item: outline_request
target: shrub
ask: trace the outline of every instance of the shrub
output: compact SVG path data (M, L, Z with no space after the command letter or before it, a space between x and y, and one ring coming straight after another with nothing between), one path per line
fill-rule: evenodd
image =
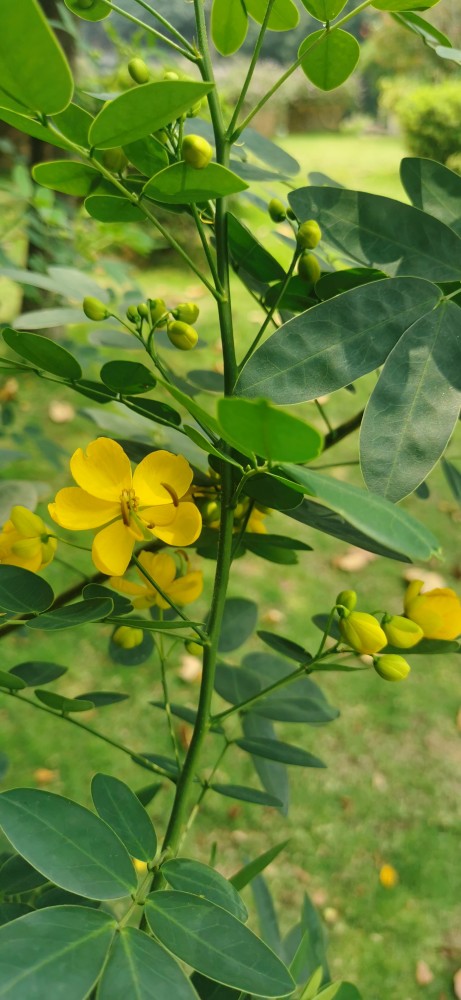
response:
M445 163L450 156L461 151L461 82L453 80L434 85L418 86L402 97L396 99L394 109L411 153L418 156L431 158ZM389 92L383 103L389 110Z

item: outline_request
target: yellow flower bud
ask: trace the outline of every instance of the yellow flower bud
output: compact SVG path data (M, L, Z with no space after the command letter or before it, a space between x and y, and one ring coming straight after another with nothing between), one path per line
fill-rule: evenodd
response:
M166 321L166 315L168 311L164 300L159 298L154 299L149 299L149 307L150 317L152 325L157 325L162 316L165 316L165 323ZM160 325L164 325L163 321Z
M173 315L176 319L186 323L194 324L199 316L200 311L198 306L192 302L185 303L180 303L174 311L173 309Z
M190 640L185 643L185 647L187 651L190 655L195 655L193 656L201 657L203 653L203 647L197 643Z
M415 645L422 639L424 634L422 628L417 624L409 619L402 616L392 616L388 621L384 620L382 624L383 629L387 637L389 644L405 649L410 648Z
M322 236L321 230L318 224L315 220L308 220L300 225L297 235L297 245L300 250L312 249L316 247L320 241Z
M196 169L203 169L210 163L213 154L213 150L209 142L201 136L195 135L188 135L183 139L181 150L182 157L188 164Z
M135 57L128 62L128 71L133 81L138 84L144 84L148 82L150 77L149 70L145 62L141 58Z
M336 599L336 604L346 608L350 612L352 612L356 606L357 602L357 593L352 590L342 590L338 595Z
M426 638L451 640L457 638L461 632L461 601L457 594L451 588L438 588L422 593L423 581L415 580L408 586L404 601L405 613L408 618L420 626Z
M119 173L127 167L128 163L128 159L120 146L116 148L104 150L102 154L102 161L104 166L111 171Z
M170 342L177 348L181 350L188 350L192 349L196 346L198 339L198 335L194 327L186 323L179 321L174 321L168 325L167 332Z
M374 668L381 678L387 681L396 682L406 679L411 669L407 661L401 656L397 654L384 654L374 660Z
M286 209L283 203L280 199L273 198L269 202L268 207L268 211L271 218L275 223L280 223L286 219L287 213Z
M311 253L304 252L301 256L298 261L297 269L299 277L304 281L314 284L318 281L321 275L321 270L320 265L316 257Z
M340 619L339 624L340 633L345 643L357 652L361 654L368 654L373 655L387 645L386 635L376 619L371 614L353 611L346 617Z
M177 81L179 80L179 76L176 72L172 71L165 71L163 79L166 81Z
M204 524L208 525L220 520L220 513L221 507L219 503L215 501L208 501L202 509L202 519Z
M112 641L117 645L127 650L132 649L140 645L143 641L143 630L139 628L135 628L128 626L119 626L112 635Z
M104 320L110 316L109 312L104 304L99 300L91 296L86 296L83 301L83 310L88 319L96 322Z

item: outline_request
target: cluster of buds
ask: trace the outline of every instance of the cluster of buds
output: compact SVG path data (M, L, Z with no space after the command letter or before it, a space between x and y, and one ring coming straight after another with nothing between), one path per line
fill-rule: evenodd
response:
M181 350L192 350L198 342L198 334L194 326L199 316L200 311L198 306L192 302L181 303L172 309L168 307L163 299L156 298L127 307L126 318L135 326L138 336L142 333L143 324L147 323L150 332L166 327L168 338L173 346ZM83 310L88 319L97 322L101 322L113 315L101 301L88 295L83 301Z
M310 284L314 284L319 280L321 273L321 269L316 256L311 251L316 248L322 237L322 233L319 224L314 220L309 220L302 223L299 227L296 239L298 251L300 251L297 268L298 274L300 278Z

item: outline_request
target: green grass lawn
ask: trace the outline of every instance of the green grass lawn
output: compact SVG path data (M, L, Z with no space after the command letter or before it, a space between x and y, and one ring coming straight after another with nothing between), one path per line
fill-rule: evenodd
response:
M267 871L284 931L297 921L304 891L308 890L328 920L331 958L333 974L357 982L365 1000L416 1000L423 997L449 1000L453 973L461 963L459 880L459 835L461 819L459 792L460 741L456 720L461 702L461 682L457 656L444 658L413 657L411 678L403 685L384 684L373 671L327 677L320 682L331 701L341 709L340 719L324 728L277 724L278 736L314 752L327 763L327 770L291 770L292 802L289 819L274 810L237 803L210 793L183 851L206 861L217 844L217 866L227 875L271 845L290 837L288 848ZM341 588L356 588L364 611L382 607L398 613L402 606L405 564L377 559L352 575L332 565L348 547L277 514L270 517L270 530L300 534L315 550L302 554L298 567L278 567L257 558L235 562L229 593L260 601L260 627L280 632L312 648L320 636L310 621L312 613L327 611ZM171 753L162 715L148 703L162 696L157 660L133 669L115 665L108 655L108 626L88 626L53 637L20 631L2 641L2 669L33 658L60 662L70 670L52 689L74 696L95 688L129 693L129 702L83 715L82 720L139 751ZM13 759L3 786L39 784L48 768L48 788L88 804L90 776L98 769L117 775L136 788L151 782L151 776L127 756L71 725L5 696L0 699L1 746ZM283 143L302 161L303 169L321 169L347 184L398 195L399 142L378 137L290 137ZM18 406L20 424L35 419L50 438L70 452L102 431L84 415L86 401L57 387L52 396L73 403L79 411L69 424L53 425L47 411L51 388L30 380L21 384ZM200 327L204 345L194 356L193 367L220 366L214 311L197 284L181 271L164 267L137 272L136 280L148 294L165 297L171 303L195 297L202 308ZM444 561L431 566L452 586L459 586L461 551L457 513L439 472L430 477L431 498L425 502L413 498L404 505L435 532L445 548ZM69 482L67 468L54 469L45 457L14 465L8 475L45 479L51 491ZM237 333L242 349L257 329L257 304L235 283ZM257 779L242 752L233 747L219 769L218 780L257 785ZM169 672L172 699L193 706L197 701L198 684L183 677L190 662L182 656ZM344 391L333 395L328 410L334 424L354 414L366 397L369 382L362 379L355 397ZM167 783L149 808L160 836L164 832L173 791ZM346 462L356 459L356 436L329 451L328 461ZM398 886L388 891L378 883L381 864L392 863L399 875ZM46 574L57 589L78 579L56 563ZM415 984L415 968L422 959L429 964L435 979L426 989ZM199 618L207 612L212 565L203 560L207 592L194 608ZM243 653L266 648L255 638L225 659L237 665ZM357 467L339 466L337 473L359 483ZM320 419L312 403L299 408L320 428ZM79 348L89 367L96 364L79 334ZM209 737L210 761L217 755L216 737ZM72 564L73 550L62 547L59 554ZM178 723L179 738L188 740L188 728ZM190 358L169 353L169 361L189 362ZM74 563L85 570L85 556L77 555ZM168 443L161 430L152 441ZM123 357L142 360L141 354L126 352ZM259 226L271 227L259 212ZM114 355L103 349L104 361Z

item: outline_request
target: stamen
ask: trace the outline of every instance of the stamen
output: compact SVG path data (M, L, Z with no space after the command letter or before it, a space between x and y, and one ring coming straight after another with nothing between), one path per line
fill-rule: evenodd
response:
M161 483L161 485L169 494L175 507L179 506L179 499L176 493L172 487L168 484L164 483Z

